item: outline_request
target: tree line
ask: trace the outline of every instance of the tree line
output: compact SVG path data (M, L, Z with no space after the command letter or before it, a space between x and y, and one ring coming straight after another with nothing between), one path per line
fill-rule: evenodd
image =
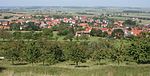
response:
M149 64L150 62L150 38L148 37L140 36L142 37L137 37L133 39L118 39L114 40L108 39L101 39L101 38L97 41L71 41L73 42L67 41L52 41L45 39L39 39L35 41L25 41L20 39L7 41L4 41L0 43L0 56L2 56L11 61L13 63L11 64L23 63L27 63L31 64L42 63L43 65L48 64L50 65L55 64L60 62L69 61L73 61L78 67L79 63L83 63L89 60L91 61L95 61L96 63L100 64L102 60L107 60L111 62L114 62L119 64L123 62L129 62L127 63L134 62L140 64Z

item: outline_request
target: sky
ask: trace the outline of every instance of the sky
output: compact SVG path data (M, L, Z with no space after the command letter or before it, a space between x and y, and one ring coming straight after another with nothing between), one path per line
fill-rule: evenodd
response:
M99 6L107 6L122 7L150 7L150 0L0 0L0 6L80 6L84 7L86 6L90 7Z

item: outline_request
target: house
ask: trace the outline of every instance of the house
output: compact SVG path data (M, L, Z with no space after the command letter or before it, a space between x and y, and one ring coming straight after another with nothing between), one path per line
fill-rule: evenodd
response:
M46 22L44 22L42 21L40 25L40 28L47 28L47 26Z
M0 60L4 60L6 58L4 57L0 57Z
M94 22L94 19L90 19L89 21L90 23ZM98 21L97 22L98 24Z
M6 20L0 20L0 25L2 25L6 26L10 24L10 21Z
M69 19L68 18L64 18L63 21L63 22L68 23L69 21Z
M90 26L86 23L81 23L77 26L85 27L89 27Z
M8 26L0 25L0 29L10 29L10 26Z
M118 22L114 22L115 27L123 27L123 25L124 21L116 21Z
M24 25L22 24L26 22L27 21L20 19L14 22L17 23L21 23L21 25Z
M107 33L108 33L109 36L111 36L113 29L108 29Z
M90 33L92 29L92 27L91 27L86 23L82 23L78 25L81 26L85 28L85 30L83 31L77 31L75 36L87 35L90 36Z
M81 19L87 19L87 17L85 16L81 16Z
M92 29L92 27L87 27L85 30L85 31L90 32Z
M77 31L75 36L79 36L86 35L90 36L90 32L88 31Z
M147 30L145 31L150 32L150 24L146 24L145 26L144 24L144 30Z
M102 32L108 32L109 29L107 28L101 28Z
M55 25L60 24L60 20L59 19L55 19L51 21L53 22L52 23Z
M45 23L49 26L52 26L53 25L51 21L49 21Z
M10 21L4 20L0 20L0 29L10 29L10 27L9 24L10 26Z
M142 31L143 33L143 30L137 28L133 28L131 31L134 36L137 36L141 34Z
M109 23L105 20L104 19L102 23L101 21L101 26L104 27L106 27L108 24Z
M94 26L99 26L99 24L98 23L94 23Z
M76 24L76 20L71 20L72 25L73 24Z
M128 27L126 27L124 31L125 37L129 37L133 35L132 28Z
M81 16L80 18L81 22L87 22L87 17L85 16Z
M103 27L105 27L109 24L105 23L102 23L101 26Z

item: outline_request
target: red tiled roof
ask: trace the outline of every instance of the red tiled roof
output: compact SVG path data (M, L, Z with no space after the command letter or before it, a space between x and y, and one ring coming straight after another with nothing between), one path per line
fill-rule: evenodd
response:
M108 31L108 28L101 28L102 31Z
M86 23L82 23L80 24L79 25L79 26L86 27L90 26Z
M48 25L51 25L53 23L51 22L47 22Z
M88 27L84 30L87 31L91 31L93 29L90 27Z
M133 29L132 31L135 36L139 35L142 31L142 30Z
M84 19L88 18L85 16L80 17L83 19Z
M115 24L113 25L122 26L123 26L123 21L118 21L113 23Z
M106 27L107 25L107 23L102 23L104 24L100 25Z

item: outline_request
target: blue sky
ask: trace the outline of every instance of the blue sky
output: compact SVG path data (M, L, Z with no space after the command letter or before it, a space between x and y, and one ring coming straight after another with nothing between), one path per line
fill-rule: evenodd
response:
M128 7L150 7L150 0L0 0L0 6L113 6Z

